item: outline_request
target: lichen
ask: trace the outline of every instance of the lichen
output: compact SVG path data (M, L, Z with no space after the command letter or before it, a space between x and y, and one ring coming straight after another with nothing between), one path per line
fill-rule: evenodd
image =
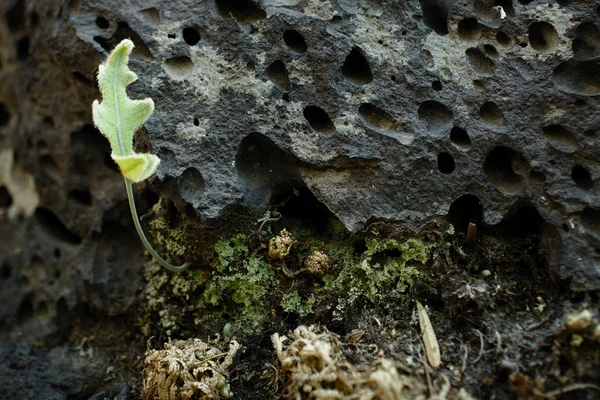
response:
M187 243L184 229L180 227L170 227L167 221L163 217L159 216L152 220L149 224L153 235L153 240L159 245L163 247L166 252L167 259L174 257L184 257L188 251L188 245ZM162 208L162 202L159 202L153 206L153 211L157 214L159 214Z
M218 271L222 272L230 266L234 262L238 260L248 252L248 248L245 244L246 236L242 234L238 234L227 240L219 240L215 245L215 251L217 254L219 262L214 264Z
M292 312L297 314L301 317L305 317L309 314L313 313L313 307L316 300L314 294L311 294L304 302L298 292L292 292L284 295L281 301L281 306L285 312Z
M235 266L236 273L222 275L210 282L199 305L200 309L204 308L209 305L216 306L224 313L229 313L233 318L233 330L251 334L261 331L269 316L269 309L265 301L269 292L275 281L275 277L272 267L262 259L256 258L251 258L242 261L242 266ZM229 300L235 304L229 305L226 300Z
M352 293L355 289L374 302L384 298L394 297L404 292L419 279L423 277L423 273L415 266L426 262L429 258L429 246L416 239L410 239L401 243L394 239L385 239L373 238L366 241L366 250L359 261L352 261L347 254L337 275L329 274L323 278L326 289L347 293Z

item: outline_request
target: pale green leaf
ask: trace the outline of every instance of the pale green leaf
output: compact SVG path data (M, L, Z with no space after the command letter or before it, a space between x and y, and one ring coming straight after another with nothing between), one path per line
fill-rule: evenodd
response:
M129 56L134 46L133 42L127 39L120 42L109 56L106 62L99 67L98 78L99 87L102 95L102 103L95 100L92 106L94 123L103 135L109 140L112 152L111 156L119 167L123 175L135 183L146 179L154 173L160 162L157 156L150 154L135 153L133 147L133 137L135 132L148 118L154 110L154 104L152 99L134 100L128 98L125 87L135 81L138 77L128 67Z

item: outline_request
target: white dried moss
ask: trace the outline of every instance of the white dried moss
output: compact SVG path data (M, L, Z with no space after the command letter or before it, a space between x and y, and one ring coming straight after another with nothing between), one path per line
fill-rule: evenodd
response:
M333 400L386 400L409 399L457 399L468 400L473 398L463 390L459 391L451 387L448 379L442 376L443 382L439 388L433 387L430 394L424 378L418 371L408 374L409 367L389 358L375 357L371 354L364 357L364 362L356 362L356 356L351 361L344 353L344 344L337 335L324 328L313 326L300 326L287 336L273 335L272 339L283 380L285 384L283 398L297 400L310 399ZM353 344L355 348L361 344Z
M240 348L240 344L234 340L230 342L228 352L223 352L212 344L207 343L196 338L183 341L176 341L164 344L164 350L151 350L146 353L142 397L146 400L158 400L217 399L227 399L233 397L228 380L228 368L232 365L234 356Z

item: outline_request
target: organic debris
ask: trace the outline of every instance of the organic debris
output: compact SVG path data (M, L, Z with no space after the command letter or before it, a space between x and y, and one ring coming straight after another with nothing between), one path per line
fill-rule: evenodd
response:
M470 395L463 391L450 393L451 389L449 382L445 379L438 394L428 393L428 387L423 378L408 367L394 360L368 353L368 345L355 344L346 345L341 341L339 336L330 332L325 327L312 326L299 326L289 336L280 336L276 333L271 337L285 384L283 397L296 400L308 399L341 400L359 399L364 400L381 400L443 398L471 399ZM357 361L356 354L349 356L357 348L362 349L361 356L364 360Z
M218 348L199 339L195 338L184 341L180 340L164 344L164 350L151 350L147 352L145 361L146 367L143 374L143 399L177 400L198 399L227 399L233 396L228 380L228 369L231 365L234 357L240 348L240 344L233 340L229 343L229 351L223 352Z
M417 301L417 308L423 343L429 364L434 368L438 368L441 364L441 357L439 345L434 331L426 310L421 304L421 303Z
M295 241L292 235L284 228L278 235L270 240L269 245L268 257L272 260L283 261L286 256L290 253L291 248Z
M327 273L333 266L333 261L328 255L323 252L319 250L314 250L312 254L307 258L305 262L305 266L308 272L315 275L322 276Z
M565 324L567 327L569 329L577 332L586 330L591 324L593 319L593 315L589 310L585 309L580 312L567 315L565 319Z

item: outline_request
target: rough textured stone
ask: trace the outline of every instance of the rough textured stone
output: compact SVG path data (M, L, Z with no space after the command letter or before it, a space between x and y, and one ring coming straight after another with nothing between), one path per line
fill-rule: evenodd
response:
M175 222L195 225L200 251L186 256L199 263L217 238L242 229L255 229L267 209L299 189L303 200L314 197L353 234L379 222L419 235L449 216L463 231L471 217L488 226L499 224L525 206L533 206L543 219L542 246L547 250L550 273L574 290L600 290L600 153L597 136L600 124L600 8L595 1L293 0L176 0L161 2L98 0L4 0L0 8L0 210L0 317L0 330L7 335L19 332L32 341L63 333L83 307L111 316L131 311L141 286L140 266L145 259L130 221L122 180L109 157L108 144L91 123L90 104L99 96L94 78L98 64L121 38L131 38L137 46L130 65L140 79L129 88L131 98L153 97L157 110L137 136L137 146L149 149L163 159L156 177L137 189L140 214L146 214L159 196L168 200L169 214Z

